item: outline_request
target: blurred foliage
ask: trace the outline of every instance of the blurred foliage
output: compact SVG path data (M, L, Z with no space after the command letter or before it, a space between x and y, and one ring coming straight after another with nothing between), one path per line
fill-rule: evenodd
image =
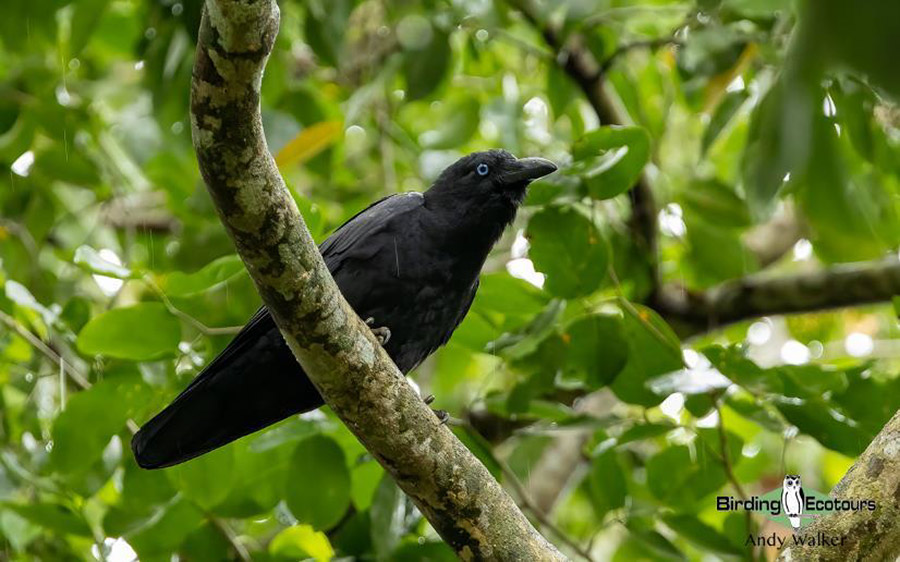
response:
M779 485L785 470L803 475L804 484L827 492L900 404L896 319L889 306L746 322L682 343L660 315L640 304L652 289L646 263L657 259L662 280L697 290L765 268L772 275L813 269L824 264L882 257L900 245L900 122L898 74L894 71L900 4L886 0L851 3L834 0L569 0L538 5L541 16L609 66L607 90L632 127L600 126L594 111L535 29L500 0L283 2L281 31L261 89L268 142L317 240L380 195L426 188L444 166L466 152L493 147L553 158L563 172L533 186L518 220L490 258L473 309L449 344L413 374L414 381L457 417L479 409L529 425L495 445L465 426L454 430L503 483L528 477L552 437L574 426L593 432L584 452L591 465L564 493L552 519L573 542L592 543L597 560L750 559L745 517L715 511L716 493L761 493ZM0 165L9 170L0 181L0 556L10 560L156 560L302 559L453 560L453 555L365 450L328 411L297 417L179 467L153 472L138 470L127 448L132 430L167 403L223 346L260 303L200 182L191 147L188 102L190 72L201 3L169 0L6 0L0 24ZM659 200L660 254L647 257L632 240L626 192L643 172ZM760 261L751 242L773 217L797 222L805 237L772 264ZM602 418L580 413L570 397L610 387L616 402Z

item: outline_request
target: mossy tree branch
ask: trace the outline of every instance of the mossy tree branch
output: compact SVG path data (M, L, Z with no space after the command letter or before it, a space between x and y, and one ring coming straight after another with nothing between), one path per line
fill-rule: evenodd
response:
M329 405L369 451L382 464L449 545L465 560L563 560L563 556L533 528L512 500L480 462L437 419L409 385L369 330L342 297L275 165L264 139L259 103L262 72L278 31L279 13L275 0L206 0L202 19L191 88L191 119L194 144L202 174L220 216L266 305L301 365Z

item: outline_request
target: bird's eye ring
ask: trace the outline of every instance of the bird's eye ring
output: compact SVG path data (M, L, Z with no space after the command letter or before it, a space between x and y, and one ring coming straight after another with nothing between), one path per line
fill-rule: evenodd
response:
M484 163L480 163L476 168L476 173L481 176L486 176L489 172L489 167L488 165Z

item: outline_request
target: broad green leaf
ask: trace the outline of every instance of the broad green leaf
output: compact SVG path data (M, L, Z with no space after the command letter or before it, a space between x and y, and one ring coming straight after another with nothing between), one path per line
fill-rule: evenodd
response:
M715 179L699 180L692 183L681 193L682 203L687 211L720 228L744 228L750 226L752 222L746 203L737 194L732 188Z
M383 468L374 460L369 460L353 467L351 472L352 480L351 494L354 507L359 511L367 510L371 505L375 491L384 474Z
M573 298L587 295L598 289L606 278L609 258L606 244L596 226L580 213L571 208L549 207L532 216L528 224L527 235L531 244L529 254L537 270L547 275L545 289L553 295L565 298Z
M33 503L23 504L8 502L2 502L0 507L14 512L18 515L52 533L85 537L91 537L91 530L83 516L77 513L70 508L61 504L53 503Z
M627 402L649 406L656 405L664 398L651 391L646 385L650 379L684 368L683 359L679 340L670 327L652 310L640 305L626 304L623 308L624 337L628 344L628 362L612 383L611 388L619 398Z
M165 556L180 546L193 531L201 526L204 520L204 513L189 500L177 495L172 501L154 511L151 516L128 532L125 537L143 561L157 555Z
M616 316L597 314L578 319L565 328L562 338L568 344L567 365L581 373L589 388L596 389L611 383L626 364L628 357L628 345L623 335L624 327L620 318Z
M269 553L275 556L297 559L312 559L318 562L326 562L332 559L335 553L326 535L314 529L309 525L294 525L279 532L271 541L268 548Z
M88 42L99 23L110 0L82 0L75 3L71 22L69 48L69 56L73 57L77 57Z
M701 143L701 150L705 154L710 147L735 116L749 96L746 90L740 90L726 93L714 111L704 132Z
M342 57L344 49L344 36L348 20L355 4L354 0L336 0L329 2L320 0L306 3L306 17L304 23L305 40L311 46L317 57L328 65L337 67Z
M673 530L704 550L723 555L740 556L746 552L735 546L728 538L713 527L701 521L695 515L674 513L663 516L663 521Z
M233 254L221 257L209 263L199 270L190 274L175 271L162 278L161 287L166 294L171 297L188 297L214 288L226 282L244 271L243 263L238 256Z
M94 384L91 388L74 394L68 401L65 408L54 421L52 432L54 443L50 456L53 467L62 474L75 473L85 470L101 458L104 449L112 437L124 429L126 421L145 406L150 390L136 373L131 375L110 376Z
M776 402L776 406L785 418L802 432L812 437L824 446L848 456L855 457L862 453L873 437L867 432L860 428L851 420L846 419L825 400L821 398L810 398L805 400L787 399Z
M449 35L441 30L429 25L431 30L430 39L426 44L418 48L407 48L404 53L402 70L406 83L406 99L412 101L425 98L437 89L443 82L448 72L452 58L452 52L449 42Z
M406 501L405 496L388 474L384 474L379 483L370 509L371 523L371 536L376 556L380 560L388 560L392 559L391 555L405 533Z
M222 447L181 464L165 469L173 486L179 490L183 496L193 501L204 510L208 511L223 502L228 496L236 482L235 456L233 447Z
M472 137L477 132L480 121L480 105L476 97L466 97L449 108L447 118L439 123L439 127L435 130L427 131L420 136L420 142L422 146L431 149L445 149L457 147Z
M567 108L574 100L578 99L580 92L577 86L561 67L555 64L550 64L547 70L547 83L546 92L552 113L554 119L559 119L565 112Z
M626 191L634 185L649 159L650 151L650 137L644 128L633 127L605 126L588 133L574 144L572 152L575 163L571 171L580 177L589 195L596 199L609 199Z
M439 541L423 541L421 539L415 543L404 543L392 554L391 562L455 562L458 558L450 547L446 543Z
M339 121L323 121L305 128L279 150L275 157L276 164L283 170L295 165L305 163L323 151L335 142L343 132L343 124Z
M106 355L112 357L137 361L144 361L172 355L176 352L181 336L181 327L179 321L160 303L142 303L133 306L113 309L92 318L79 333L76 343L80 352L89 355Z
M597 518L602 521L607 512L624 507L628 495L628 491L625 477L614 450L608 450L591 460L591 465L587 476L588 488L592 505Z
M715 345L703 349L702 352L719 371L734 382L755 393L781 393L784 389L784 382L776 371L768 370L762 368L745 356L743 350L737 346L723 347Z
M647 464L647 485L654 496L667 504L678 508L688 509L698 506L700 500L713 493L726 483L726 477L720 460L702 447L696 448L696 459L688 447L683 445L671 445L650 458Z
M900 408L900 378L895 376L869 372L868 368L849 369L845 374L848 382L846 388L833 394L832 401L840 407L842 411L872 435L876 435L887 422Z
M300 442L295 449L289 473L285 499L292 513L300 522L307 523L317 529L328 530L343 517L350 504L350 475L342 449L334 440L323 435L314 435Z

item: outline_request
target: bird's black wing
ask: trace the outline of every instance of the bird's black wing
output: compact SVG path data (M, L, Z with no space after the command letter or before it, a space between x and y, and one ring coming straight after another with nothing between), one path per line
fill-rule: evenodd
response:
M143 426L132 440L132 448L139 464L146 468L158 468L180 463L212 450L296 413L317 408L323 404L321 397L295 360L267 309L263 305L222 352L178 395L172 403ZM422 196L417 195L394 195L382 199L360 212L335 231L319 248L333 275L347 257L361 257L374 250L362 242L383 230L391 218L422 205Z
M330 271L334 276L343 259L349 255L365 259L365 254L378 250L373 246L367 247L358 243L382 231L389 224L389 220L424 205L424 197L419 193L412 192L388 196L379 200L355 215L340 227L326 240L318 247Z

